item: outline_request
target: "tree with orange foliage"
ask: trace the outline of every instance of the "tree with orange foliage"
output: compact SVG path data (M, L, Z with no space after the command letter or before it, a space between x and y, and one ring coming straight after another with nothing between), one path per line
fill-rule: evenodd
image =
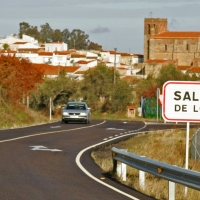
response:
M37 83L41 82L44 75L44 71L35 67L31 62L26 59L22 58L19 58L14 55L8 55L8 56L1 54L0 57L0 82L1 98L3 98L10 101L18 101L22 99L24 95L28 95L30 91L34 90Z

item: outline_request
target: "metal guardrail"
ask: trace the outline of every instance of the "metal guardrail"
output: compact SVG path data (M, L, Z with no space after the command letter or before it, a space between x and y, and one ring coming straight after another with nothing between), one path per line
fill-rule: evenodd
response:
M200 160L200 129L199 129L193 134L192 138L191 147L191 158L195 160Z
M117 161L121 161L120 162L128 165L142 171L147 172L154 175L172 182L178 183L191 188L198 190L200 190L200 173L198 172L185 169L175 166L167 164L157 161L136 155L114 147L112 148L113 168L113 173L115 173L117 169Z

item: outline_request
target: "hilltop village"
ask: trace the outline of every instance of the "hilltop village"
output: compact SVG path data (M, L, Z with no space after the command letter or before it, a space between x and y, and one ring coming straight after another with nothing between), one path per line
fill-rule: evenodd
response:
M68 49L68 44L61 42L56 42L40 44L34 38L27 35L23 35L22 38L15 36L8 36L5 38L0 40L0 54L9 55L26 58L36 65L45 69L45 77L54 78L58 76L60 71L64 70L68 76L77 80L82 80L85 72L91 68L95 67L100 63L102 63L109 67L117 70L122 78L126 80L130 80L134 76L143 78L147 77L149 73L153 73L156 75L161 67L173 63L177 68L185 73L200 73L200 32L194 32L190 31L182 32L173 32L168 30L167 19L155 18L144 18L144 55L140 54L121 52L117 52L117 48L112 50L103 50L99 51L89 50L84 50ZM10 48L5 49L5 44Z

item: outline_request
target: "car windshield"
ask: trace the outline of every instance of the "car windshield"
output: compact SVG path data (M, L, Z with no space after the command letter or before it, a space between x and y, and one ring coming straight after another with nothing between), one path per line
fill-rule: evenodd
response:
M82 110L86 110L86 108L84 104L70 103L69 103L66 108L69 109L73 109Z

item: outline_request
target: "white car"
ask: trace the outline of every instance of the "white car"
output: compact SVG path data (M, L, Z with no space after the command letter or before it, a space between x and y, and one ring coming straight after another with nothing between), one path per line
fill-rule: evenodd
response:
M63 109L62 114L62 122L66 123L71 122L83 122L89 124L91 121L91 114L90 109L87 104L86 102L78 102L74 101L72 102L68 102L65 108Z

